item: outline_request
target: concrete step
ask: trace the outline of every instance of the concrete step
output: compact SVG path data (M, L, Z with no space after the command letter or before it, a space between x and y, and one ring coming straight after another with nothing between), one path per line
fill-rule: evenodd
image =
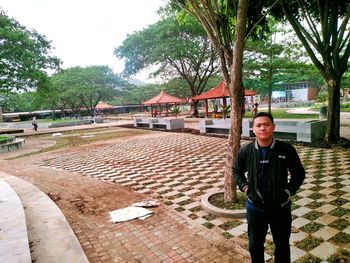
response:
M31 258L28 239L25 215L21 201L17 194L9 184L4 180L0 178L0 262L31 262Z
M0 178L3 178L16 192L20 199L25 210L25 214L27 225L28 235L28 239L31 245L31 257L34 263L44 263L48 262L53 263L69 262L82 263L88 262L79 242L63 214L54 202L45 194L33 185L17 177L4 173L0 172ZM12 262L10 261L0 261L1 262Z

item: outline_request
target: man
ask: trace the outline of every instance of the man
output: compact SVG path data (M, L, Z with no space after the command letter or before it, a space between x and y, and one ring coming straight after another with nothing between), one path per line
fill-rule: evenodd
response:
M36 131L37 131L38 125L36 117L34 116L32 120L33 129Z
M247 214L249 246L252 263L264 263L264 244L269 225L275 246L275 251L274 255L276 263L286 263L291 262L289 241L291 233L291 206L290 197L295 194L301 185L305 177L305 172L295 148L290 144L274 139L273 134L275 127L272 115L265 112L258 112L253 121L253 131L257 139L246 145L240 149L233 164L233 175L240 190L246 193L247 199ZM288 170L290 174L290 179L288 176Z

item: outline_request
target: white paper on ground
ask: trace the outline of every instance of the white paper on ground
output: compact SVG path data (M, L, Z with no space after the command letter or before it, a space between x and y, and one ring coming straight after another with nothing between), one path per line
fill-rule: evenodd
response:
M119 209L109 212L111 219L111 221L115 223L120 222L131 220L137 218L146 217L144 216L149 216L154 213L153 212L153 211L146 209L142 207L137 207L132 206L120 209Z
M159 204L161 203L157 200L146 200L132 204L132 206L143 207L153 207L161 205Z

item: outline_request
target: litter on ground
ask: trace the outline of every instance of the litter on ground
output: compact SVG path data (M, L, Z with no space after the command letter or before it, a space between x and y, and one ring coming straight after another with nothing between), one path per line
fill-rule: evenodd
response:
M157 200L146 200L132 204L132 206L143 207L155 207L160 205L160 202Z
M119 209L109 212L111 219L112 222L115 223L122 222L138 218L141 219L145 219L153 214L153 211L147 209L142 207L130 206L125 208Z

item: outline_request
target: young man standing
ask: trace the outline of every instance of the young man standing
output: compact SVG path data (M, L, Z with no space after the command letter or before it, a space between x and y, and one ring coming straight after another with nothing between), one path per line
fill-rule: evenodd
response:
M264 245L269 225L275 246L275 263L287 263L291 262L289 239L291 234L291 206L290 197L295 194L301 185L305 177L305 171L294 147L288 143L277 140L273 137L275 126L272 115L265 112L258 112L253 121L253 131L257 139L246 145L240 149L233 164L233 175L240 190L246 193L247 199L247 214L249 245L249 249L252 263L264 263Z

